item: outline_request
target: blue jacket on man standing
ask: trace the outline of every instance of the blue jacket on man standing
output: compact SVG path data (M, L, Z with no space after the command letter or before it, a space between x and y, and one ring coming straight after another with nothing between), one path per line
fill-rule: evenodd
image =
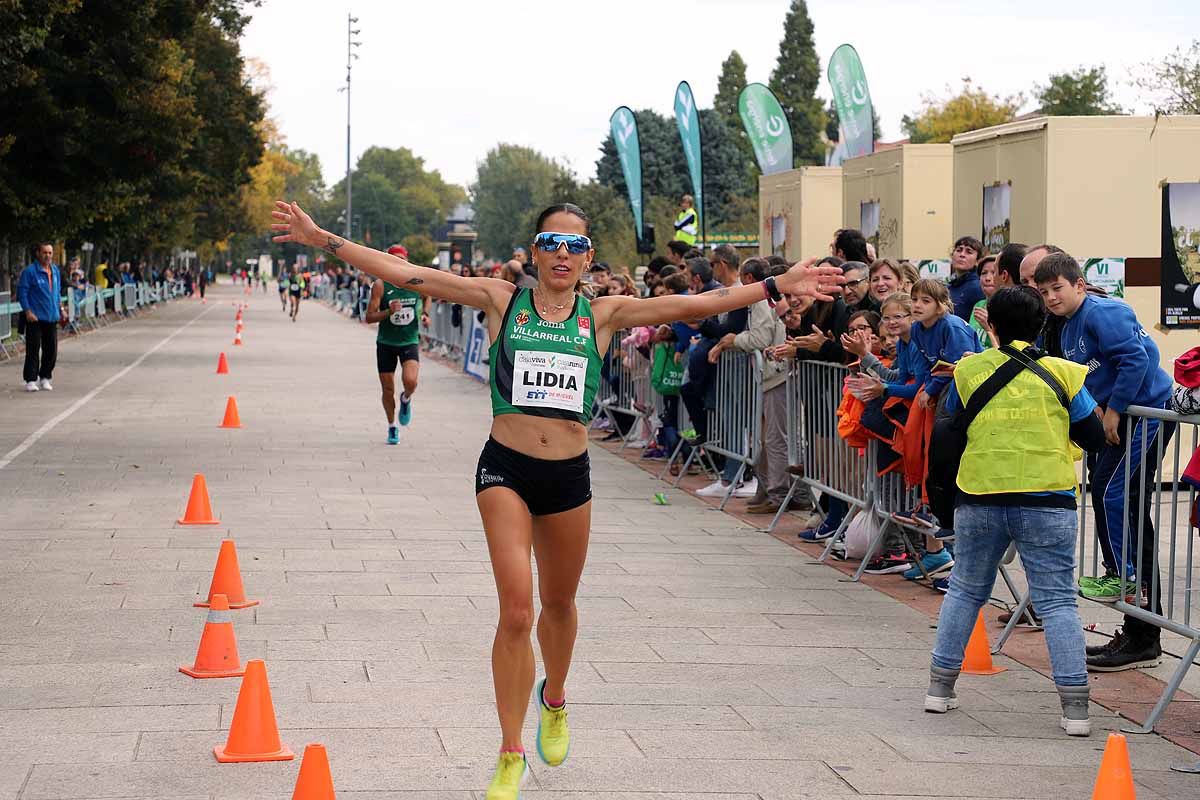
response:
M27 266L18 277L18 300L23 310L31 311L40 322L58 322L60 318L61 277L59 267L52 263L49 278L40 263L34 262Z

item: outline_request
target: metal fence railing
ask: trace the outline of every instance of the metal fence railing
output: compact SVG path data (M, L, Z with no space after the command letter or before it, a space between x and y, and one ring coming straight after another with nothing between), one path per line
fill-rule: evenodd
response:
M747 353L734 350L722 351L717 363L715 377L716 407L708 410L709 418L708 438L701 447L692 448L679 472L681 479L702 449L707 455L716 454L737 463L738 467L718 507L723 509L736 490L747 469L753 465L759 449L762 426L763 392L762 383L763 357L760 352Z

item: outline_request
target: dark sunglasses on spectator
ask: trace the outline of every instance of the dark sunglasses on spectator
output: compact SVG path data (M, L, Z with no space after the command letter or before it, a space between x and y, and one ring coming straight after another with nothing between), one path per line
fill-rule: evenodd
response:
M842 285L845 287L852 287L862 283L868 281L869 279L865 277L853 280L848 280Z
M556 252L560 246L565 244L569 253L574 254L582 254L588 252L592 246L590 238L584 235L553 232L540 232L535 236L534 245L545 252Z

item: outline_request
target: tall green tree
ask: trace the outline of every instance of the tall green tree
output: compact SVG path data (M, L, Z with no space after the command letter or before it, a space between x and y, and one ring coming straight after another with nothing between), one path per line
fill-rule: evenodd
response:
M757 197L757 185L746 178L750 162L739 146L737 135L742 129L739 121L737 128L732 128L716 109L702 109L698 112L702 133L701 151L704 173L705 212L708 230L727 229L731 215L728 206L737 198ZM660 197L674 206L682 195L691 192L692 187L675 120L651 110L637 111L639 139L642 153L644 194L648 197ZM597 182L614 190L619 197L628 198L624 177L610 131L601 145L602 156L597 163ZM745 216L740 210L733 215L740 219ZM646 216L646 222L655 221ZM628 225L632 229L632 216Z
M744 160L743 180L745 185L741 192L757 194L757 183L759 172L752 145L744 129L739 110L739 102L740 93L747 83L745 62L737 51L733 50L722 65L722 70L718 80L718 89L714 101L713 110L718 113L734 137Z
M902 119L902 127L913 143L947 143L957 134L1004 123L1012 120L1024 100L1020 94L1007 97L994 96L974 86L968 77L958 94L945 98L928 95L924 96L922 109L914 116L905 115Z
M1143 64L1135 74L1133 83L1140 91L1142 100L1161 114L1200 114L1200 39L1194 39L1188 48L1178 47L1159 61Z
M820 66L813 40L813 26L804 0L793 0L783 26L784 31L776 64L768 84L777 97L790 122L793 140L794 159L797 165L824 163L824 146L820 138L825 126L825 114L823 104L816 94L821 76Z
M562 165L531 148L508 144L500 144L488 152L478 168L476 182L469 188L475 211L479 245L488 256L504 259L517 244L527 244L532 235L536 215L550 203L560 201L554 195L554 190L569 173Z
M1070 72L1052 74L1045 85L1036 85L1033 94L1039 105L1039 112L1049 116L1081 116L1119 114L1124 113L1111 99L1105 66L1088 68L1080 67Z

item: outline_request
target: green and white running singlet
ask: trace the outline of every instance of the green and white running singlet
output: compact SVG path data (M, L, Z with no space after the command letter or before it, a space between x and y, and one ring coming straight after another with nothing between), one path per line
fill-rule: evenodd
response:
M384 310L390 310L391 301L399 300L401 305L400 309L391 313L378 324L377 342L398 347L414 345L419 343L419 321L423 306L423 297L416 292L395 286L385 281L383 295L380 306Z
M577 296L572 315L562 323L543 320L535 308L531 289L518 289L513 295L505 314L500 333L489 349L493 416L517 413L550 418L573 420L586 425L590 422L603 360L597 348L590 302L581 295Z

